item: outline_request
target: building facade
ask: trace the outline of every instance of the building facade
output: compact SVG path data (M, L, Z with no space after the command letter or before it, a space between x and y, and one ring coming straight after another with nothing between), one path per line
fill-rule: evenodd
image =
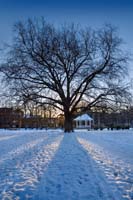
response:
M22 124L23 113L20 109L16 109L4 107L5 108L0 108L0 128L21 128Z

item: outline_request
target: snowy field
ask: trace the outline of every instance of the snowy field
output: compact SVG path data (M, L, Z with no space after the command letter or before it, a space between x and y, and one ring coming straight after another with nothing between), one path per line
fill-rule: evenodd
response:
M40 200L133 200L133 130L127 131L76 131L72 134L65 134L60 130L20 130L18 131L0 130L0 200L23 200L27 199Z

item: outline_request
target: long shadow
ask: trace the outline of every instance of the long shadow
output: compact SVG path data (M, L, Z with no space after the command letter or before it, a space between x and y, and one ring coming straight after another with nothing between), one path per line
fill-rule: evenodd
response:
M51 162L48 166L47 170L42 177L34 195L33 195L31 199L38 200L116 200L114 199L120 200L119 195L115 198L110 188L107 184L104 174L98 167L94 160L89 156L87 152L78 141L75 134L65 134L55 155Z
M14 135L11 136L14 136L16 137L14 137L10 138L9 138L6 140L1 140L0 143L0 156L6 153L6 154L10 151L14 150L18 147L20 147L20 145L24 145L24 143L32 141L31 138L31 134L24 134L16 135L16 136L15 135L15 132ZM33 137L33 141L39 138L38 135L34 135L36 136L32 135L35 137ZM41 135L40 138L42 137Z
M132 199L132 195L133 179L133 175L132 166L127 163L129 162L126 163L121 160L117 154L117 150L116 152L116 156L114 153L112 155L112 151L108 151L107 144L105 149L104 147L104 143L99 145L98 141L96 140L95 142L95 139L96 135L94 138L87 137L90 135L84 134L78 136L79 141L95 161L102 170L106 176L106 177L110 183L113 191L115 191L116 187L120 194L121 198L129 200Z
M3 196L8 199L17 199L17 197L21 197L19 198L23 200L28 198L30 197L24 197L27 195L31 195L31 189L32 187L32 191L35 186L35 184L38 179L40 171L38 173L38 170L42 170L43 163L44 163L42 159L40 158L43 152L43 148L45 148L45 145L50 146L53 142L53 138L49 134L47 138L44 137L44 141L42 141L38 144L29 149L30 150L25 149L22 154L16 155L15 157L11 158L5 162L3 162L0 166L0 170L1 174L0 179L0 199L4 199ZM59 137L58 133L57 135L54 135L54 140L55 140ZM14 190L15 185L18 185L16 189ZM40 144L41 146L42 149L40 149Z

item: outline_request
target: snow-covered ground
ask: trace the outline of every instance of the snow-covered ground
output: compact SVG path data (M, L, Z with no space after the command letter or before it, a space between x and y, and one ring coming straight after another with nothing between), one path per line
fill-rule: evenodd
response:
M20 130L18 131L0 130L0 200L23 200L27 199L40 200L133 200L133 131L76 131L71 134L65 134L60 130Z

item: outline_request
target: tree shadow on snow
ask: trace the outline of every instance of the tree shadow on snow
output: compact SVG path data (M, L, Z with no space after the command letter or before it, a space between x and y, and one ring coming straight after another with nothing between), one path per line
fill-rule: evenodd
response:
M33 199L44 200L44 199L49 200L82 200L114 200L115 198L112 193L108 185L104 174L98 167L95 161L91 158L87 152L78 141L75 133L73 134L64 134L64 136L57 151L56 152L52 160L48 166L47 169L41 178L41 179L35 194L34 195ZM118 195L116 199L118 200Z

